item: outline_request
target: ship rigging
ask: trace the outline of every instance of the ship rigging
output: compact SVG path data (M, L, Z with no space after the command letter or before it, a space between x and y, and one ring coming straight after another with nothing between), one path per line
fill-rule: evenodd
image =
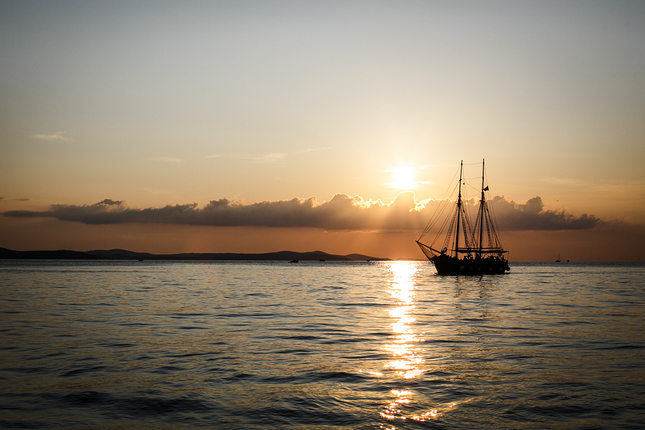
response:
M507 258L508 251L504 249L491 208L486 197L489 188L486 182L485 161L482 161L481 192L478 211L472 228L467 208L462 196L462 188L465 184L463 163L462 159L459 171L458 194L455 208L449 216L445 218L434 239L429 245L420 241L433 229L441 218L446 208L445 204L440 205L421 235L416 242L426 257L434 264L439 275L462 275L503 274L510 270ZM443 245L440 250L438 244L443 237Z

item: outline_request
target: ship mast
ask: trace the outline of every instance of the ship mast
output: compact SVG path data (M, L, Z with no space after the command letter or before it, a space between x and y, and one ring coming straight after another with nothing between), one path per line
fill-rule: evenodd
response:
M485 170L485 161L483 158L482 165L482 179L481 192L480 209L479 232L479 238L478 257L481 258L482 254L483 232L484 220L485 198L484 190Z
M459 188L457 206L457 218L455 240L455 257L458 257L459 253L459 238L461 218L462 196L462 191L461 193L462 185L463 161L461 159L460 171L459 184Z

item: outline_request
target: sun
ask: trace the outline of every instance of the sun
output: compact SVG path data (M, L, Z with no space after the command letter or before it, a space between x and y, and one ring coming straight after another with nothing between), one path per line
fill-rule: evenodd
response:
M402 166L392 169L393 177L392 188L403 190L411 190L417 188L417 183L414 178L414 173L412 168L408 166Z

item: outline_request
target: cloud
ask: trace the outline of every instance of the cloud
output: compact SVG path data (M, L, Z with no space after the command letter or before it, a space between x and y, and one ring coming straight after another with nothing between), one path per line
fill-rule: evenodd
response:
M169 205L159 208L132 208L122 201L107 199L92 205L68 205L64 204L52 205L48 211L4 211L3 216L27 218L50 217L65 221L73 221L90 224L154 223L220 226L308 227L336 230L358 230L387 229L406 230L422 226L423 222L418 213L412 210L416 204L413 193L401 193L397 199L389 204L364 199L358 196L336 195L330 201L319 203L315 198L278 201L269 201L247 204L230 200L225 198L212 201L202 208L198 208L196 203L180 205ZM410 218L411 211L417 215Z
M565 211L551 210L544 210L544 204L541 197L537 196L529 200L523 204L518 204L504 197L497 196L492 199L492 206L495 212L498 225L505 230L573 230L590 229L602 223L600 219L593 215L583 214L579 216L575 216Z
M177 205L169 205L158 208L134 208L119 200L106 199L92 205L77 205L57 204L44 211L17 210L4 212L4 217L31 218L47 217L90 224L153 223L210 226L306 227L333 230L348 230L421 231L438 206L444 202L437 200L417 202L412 192L402 192L389 205L378 200L366 200L361 197L338 194L327 202L318 202L315 198L245 203L224 198L211 201L201 209L196 203ZM545 210L541 197L535 197L521 205L501 196L496 196L491 202L501 230L571 230L590 229L602 223L600 219L592 215L575 216L565 211ZM476 200L471 199L465 203L473 213Z
M268 153L270 154L256 155L249 155L237 154L223 155L219 154L211 155L206 156L206 158L218 158L241 159L248 160L251 162L258 164L270 164L275 163L285 158L288 155L284 153Z
M12 198L8 199L4 197L0 197L0 201L9 201L26 202L31 200L28 198Z
M32 137L39 140L52 141L71 141L70 137L65 136L66 132L55 132L57 133L47 134L36 134L32 135Z
M239 154L231 154L227 155L219 154L207 155L206 158L222 158L245 159L258 164L272 164L280 161L295 154L303 154L333 149L333 147L322 147L318 148L307 148L291 153L271 153L259 155Z
M266 154L262 156L254 158L254 162L261 164L268 164L277 162L283 159L286 155L287 154L281 153L269 153L271 154Z
M96 206L100 205L113 206L121 206L125 203L122 201L117 201L109 199L104 199L104 200L94 205Z

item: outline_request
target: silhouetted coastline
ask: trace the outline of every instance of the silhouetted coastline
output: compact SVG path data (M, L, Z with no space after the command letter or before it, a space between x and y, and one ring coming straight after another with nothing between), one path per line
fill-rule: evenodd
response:
M390 261L386 258L380 258L359 254L338 255L330 254L321 251L305 252L283 251L267 253L196 253L160 254L142 253L119 249L107 250L96 250L84 252L67 250L51 250L17 251L4 248L0 248L0 259L67 259L90 260L220 260L242 261L247 260L269 261L273 260L328 261Z

